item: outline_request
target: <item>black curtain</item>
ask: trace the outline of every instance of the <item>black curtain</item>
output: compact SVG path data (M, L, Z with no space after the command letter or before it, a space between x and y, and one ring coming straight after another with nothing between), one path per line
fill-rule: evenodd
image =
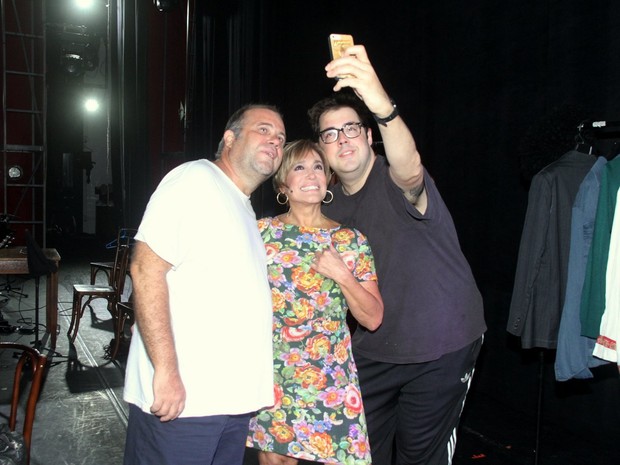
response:
M189 158L212 157L229 114L240 105L253 101L277 104L283 111L289 140L311 136L305 111L317 100L329 94L335 83L325 77L323 66L330 60L327 42L329 33L352 33L356 42L364 44L387 92L395 99L419 146L423 162L435 180L455 220L461 243L484 296L489 329L472 394L481 393L499 398L505 405L534 415L542 379L546 419L584 434L598 434L604 423L606 438L618 437L620 404L618 374L604 373L594 384L553 384L552 356L546 357L541 378L539 354L524 353L505 331L521 232L527 204L528 185L522 174L522 150L541 127L567 107L582 113L584 118L620 121L620 29L620 2L579 0L476 0L469 2L446 0L431 2L398 0L342 2L318 0L307 4L288 0L238 0L231 2L196 2L189 47L186 151ZM273 191L266 184L252 196L259 217L273 210ZM562 125L562 144L547 144L550 159L561 156L572 136L571 125Z

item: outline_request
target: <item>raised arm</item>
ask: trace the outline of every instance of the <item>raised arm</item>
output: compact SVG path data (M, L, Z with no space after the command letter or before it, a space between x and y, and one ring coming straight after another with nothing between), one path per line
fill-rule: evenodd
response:
M331 244L329 248L315 254L315 258L311 266L315 270L325 276L334 280L340 287L346 300L350 310L355 319L363 326L369 330L374 331L379 327L382 321L384 308L383 303L378 287L377 281L371 281L359 282L348 268L338 252Z
M164 422L177 418L183 410L185 405L185 389L179 373L178 364L173 335L172 336L168 289L166 275L171 268L171 264L161 258L144 242L136 241L131 267L131 272L136 323L154 368L154 378L153 383L154 401L150 411Z
M401 189L407 200L423 211L426 209L426 196L424 192L423 175L423 168L420 156L414 139L409 129L402 118L398 116L382 124L379 120L389 118L395 110L394 105L381 83L370 61L363 45L355 45L347 49L342 57L328 63L326 67L327 76L333 78L344 75L349 77L338 79L333 91L338 91L345 87L351 88L378 120L378 125L382 138L386 156L390 164L390 172L393 180Z

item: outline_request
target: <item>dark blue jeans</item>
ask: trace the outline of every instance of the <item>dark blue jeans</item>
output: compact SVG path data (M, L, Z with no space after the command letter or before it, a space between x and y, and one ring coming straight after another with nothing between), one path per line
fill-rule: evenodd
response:
M138 407L130 404L129 418L124 459L124 465L242 465L244 456L246 438L248 433L250 414L238 415L222 415L202 417L178 418L172 421L162 423L158 417L142 412Z

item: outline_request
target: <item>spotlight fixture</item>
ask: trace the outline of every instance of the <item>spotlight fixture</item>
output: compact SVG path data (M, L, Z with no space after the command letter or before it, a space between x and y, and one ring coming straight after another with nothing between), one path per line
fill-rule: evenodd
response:
M176 0L153 0L153 2L156 8L161 12L167 12L172 10L178 6L180 1Z
M67 75L71 77L81 77L86 71L94 71L97 67L99 63L99 49L104 37L93 28L85 25L66 23L48 23L47 27L50 31L50 35L60 47L59 59L60 69Z
M94 1L95 0L75 0L75 4L78 8L87 9L93 7Z
M18 165L14 165L8 168L8 177L12 180L16 180L20 179L23 175L23 169Z
M79 77L84 73L85 65L82 56L74 53L65 53L61 58L61 64L64 71L71 76Z
M92 98L87 98L84 102L84 107L87 112L92 113L96 112L99 108L100 106L99 101L95 98L90 97Z

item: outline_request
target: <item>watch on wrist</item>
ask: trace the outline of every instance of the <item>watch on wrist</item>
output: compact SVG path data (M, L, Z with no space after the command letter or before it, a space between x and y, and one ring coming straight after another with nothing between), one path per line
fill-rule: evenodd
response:
M391 105L392 103L393 110L391 114L384 118L377 117L377 116L373 114L373 116L376 122L384 126L387 126L387 123L393 120L398 116L399 116L399 112L396 104L394 100L390 99Z

